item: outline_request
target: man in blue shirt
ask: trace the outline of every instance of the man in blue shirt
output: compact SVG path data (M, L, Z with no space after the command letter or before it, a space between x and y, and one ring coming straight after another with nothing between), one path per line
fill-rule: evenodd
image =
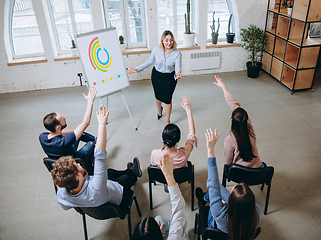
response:
M118 205L120 205L122 201L124 192L128 189L128 190L137 182L137 178L142 176L138 158L134 158L133 163L127 163L127 169L123 171L119 171L112 169L107 169L106 156L107 158L106 146L107 140L106 125L109 113L102 104L97 114L98 124L98 135L94 153L95 157L94 172L93 176L86 178L86 171L70 156L66 156L59 158L57 162L53 163L53 169L51 172L54 183L59 187L57 194L57 200L64 210L67 210L73 207L96 207L108 202Z
M79 157L85 159L88 163L89 166L91 166L93 161L93 151L95 143L95 137L90 134L84 132L90 123L92 113L93 105L96 95L96 91L95 87L91 87L89 91L87 96L83 94L85 99L87 100L87 108L83 120L80 125L78 125L76 129L72 130L63 130L67 127L66 118L58 113L51 113L46 115L43 120L44 127L51 132L44 132L39 135L39 140L43 149L48 156L48 157L57 159L62 156L66 156L70 155L74 157ZM87 143L79 150L77 150L80 140Z

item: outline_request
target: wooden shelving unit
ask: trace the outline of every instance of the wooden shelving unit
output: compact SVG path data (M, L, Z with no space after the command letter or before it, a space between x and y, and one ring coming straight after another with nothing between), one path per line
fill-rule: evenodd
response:
M267 45L262 58L262 68L288 88L293 92L297 90L312 89L321 43L321 38L316 39L308 37L308 30L311 22L321 22L321 16L320 12L321 6L321 0L295 0L291 16L288 14L287 9L281 6L282 0L269 0L267 12L265 31L267 35Z

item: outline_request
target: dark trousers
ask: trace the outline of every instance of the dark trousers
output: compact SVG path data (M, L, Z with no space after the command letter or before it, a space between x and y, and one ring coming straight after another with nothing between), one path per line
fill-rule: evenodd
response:
M129 190L137 181L137 177L136 176L132 170L128 169L121 171L109 168L108 170L107 168L108 178L108 179L113 181L117 182L124 187L125 190Z

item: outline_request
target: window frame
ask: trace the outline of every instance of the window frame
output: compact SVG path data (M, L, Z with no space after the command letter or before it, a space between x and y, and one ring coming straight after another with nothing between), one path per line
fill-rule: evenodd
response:
M141 20L142 26L141 24L142 30L142 42L140 43L131 43L130 38L129 16L128 15L128 4L126 0L119 0L120 4L121 18L123 34L122 34L124 38L126 47L127 48L147 47L147 33L145 18L145 0L140 0ZM110 22L107 5L108 0L104 0L103 2L104 12L103 10L104 14L105 25L108 27L113 27Z

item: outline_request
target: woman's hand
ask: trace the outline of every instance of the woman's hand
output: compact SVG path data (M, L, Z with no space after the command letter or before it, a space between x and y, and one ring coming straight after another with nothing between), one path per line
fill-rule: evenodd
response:
M137 68L133 67L131 67L127 70L127 74L130 74L137 73L138 69L137 71Z
M217 82L213 82L213 83L221 88L222 88L222 89L224 93L228 91L223 81L219 76L215 75L214 76Z
M182 104L181 102L182 107L186 110L184 111L187 111L191 110L191 107L189 98L188 98L185 96L183 96L182 99Z
M207 132L205 134L207 141L208 157L213 157L215 156L214 151L214 147L217 142L219 138L219 135L217 135L217 131L215 128L215 133L212 133L214 132L210 129L207 129Z
M106 109L104 105L101 105L99 109L99 112L96 112L98 123L102 125L106 125L108 120L109 111L107 112L106 113Z
M172 186L176 184L176 183L175 179L173 175L173 157L170 157L166 152L163 156L163 160L160 161L160 166L161 170L163 173L167 182L168 186Z
M176 73L176 79L180 79L182 75L181 73Z

